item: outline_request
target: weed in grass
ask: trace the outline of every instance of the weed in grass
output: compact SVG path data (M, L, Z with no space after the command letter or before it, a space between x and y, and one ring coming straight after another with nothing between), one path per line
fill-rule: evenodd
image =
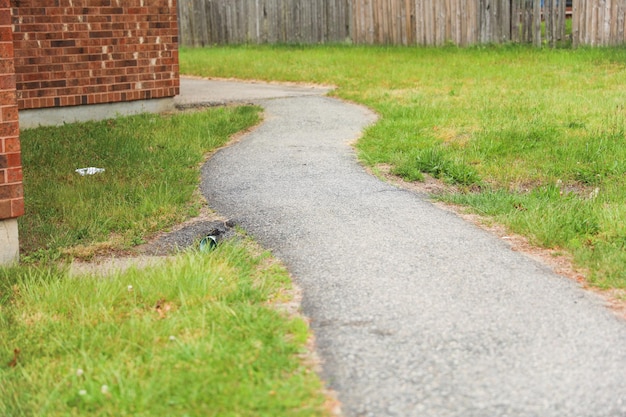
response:
M423 171L410 162L406 162L397 164L392 168L391 172L392 174L400 176L409 181L417 181L422 182L425 178L423 174Z
M0 306L0 415L15 416L115 415L158 416L180 415L305 416L324 415L319 380L302 366L298 357L308 337L307 325L300 319L286 316L266 305L290 282L284 268L265 263L268 254L253 255L245 245L225 243L209 254L189 253L178 256L174 261L140 271L133 269L104 278L92 277L69 278L64 272L29 269L13 278L12 293ZM21 350L14 367L5 366L14 355L15 347Z
M436 178L442 179L452 184L467 186L479 184L480 178L478 174L473 168L462 162L459 162L449 159L440 148L429 148L413 153L402 162L397 164L392 171L393 174L402 176L406 179L413 181L422 181L424 177L421 173L427 173Z

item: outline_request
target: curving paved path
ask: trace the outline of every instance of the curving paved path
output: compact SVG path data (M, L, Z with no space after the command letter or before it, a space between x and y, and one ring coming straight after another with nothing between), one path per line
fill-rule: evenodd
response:
M626 324L603 307L601 300L532 260L512 250L499 239L432 205L425 197L398 189L363 172L350 145L376 117L364 108L322 96L326 90L183 79L180 102L253 102L265 107L265 123L236 144L217 153L204 167L202 191L216 211L234 220L284 261L304 292L303 310L310 318L323 364L323 376L338 393L345 416L496 417L626 417Z

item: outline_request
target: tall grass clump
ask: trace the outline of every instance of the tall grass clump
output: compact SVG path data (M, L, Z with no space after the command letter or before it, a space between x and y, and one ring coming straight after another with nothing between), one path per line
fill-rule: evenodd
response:
M406 179L414 181L423 181L422 173L427 173L437 178L442 179L452 184L465 186L478 185L480 181L480 177L474 169L461 161L449 158L441 148L426 148L412 153L406 158L395 166L391 173L402 176Z
M626 48L621 48L540 49L517 45L458 48L450 45L444 48L339 46L254 46L184 49L180 52L182 72L196 75L286 81L314 82L338 86L333 95L367 105L381 116L377 124L368 129L357 145L360 158L368 165L391 164L393 172L410 180L421 180L426 173L460 185L467 195L445 197L496 217L507 226L531 238L538 244L573 252L578 266L589 270L594 284L601 286L626 288L626 260L622 246L625 238L626 211L622 208L626 191L626 104ZM523 201L525 209L511 209L510 201ZM558 184L559 192L549 190Z

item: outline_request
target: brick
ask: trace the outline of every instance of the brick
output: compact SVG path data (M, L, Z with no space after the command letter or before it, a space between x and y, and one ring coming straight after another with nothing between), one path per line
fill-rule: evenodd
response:
M5 59L14 57L13 56L13 44L11 43L0 43L0 58Z
M35 91L40 89L41 87L41 83L37 81L32 82L24 83L23 83L21 87L24 89L29 90Z
M2 91L0 91L0 103L7 105L15 104L16 93L14 89L12 87L11 89Z
M129 90L133 89L132 88L130 83L124 83L120 84L113 84L110 89L113 91Z
M18 198L23 198L23 188L22 184L5 184L0 187L0 200L8 200Z
M13 34L12 30L10 26L0 26L0 42L13 42Z
M41 88L61 88L66 86L67 84L67 80L63 79L58 80L48 81L41 82Z
M6 176L7 183L17 183L22 181L23 179L23 172L21 167L17 167L19 168L11 168L7 169Z
M18 119L18 111L17 107L12 105L13 106L3 107L1 108L1 112L0 121L5 122L17 121Z
M16 218L24 215L25 214L25 210L24 197L16 199L11 200L11 212L12 212L11 216L12 218Z
M40 34L42 40L46 40L51 42L45 46L51 46L55 47L52 44L63 38L62 26L61 28L56 28L52 26L54 25L49 25L48 29L50 32L44 34Z
M10 197L11 199L22 198L24 197L23 186L20 182L19 184L12 184L7 186L10 190Z
M8 153L21 152L21 146L20 141L18 137L11 138L4 138L4 152ZM15 127L11 127L12 131L11 133L15 132L17 137L19 133L19 127L17 123L14 124ZM15 129L15 131L12 130Z
M0 75L0 91L5 90L14 90L15 88L16 83L16 79L15 75L12 75L7 74L3 75Z
M124 8L120 7L105 7L100 9L100 13L107 15L122 14L124 13Z
M82 43L87 39L89 39L89 34L88 30L82 30L84 31L65 32L63 35L64 39L73 39L78 41L77 43L83 44Z
M7 163L6 162L6 166L7 168L20 167L21 165L21 156L19 152L15 152L17 153L7 153L5 154Z
M12 121L10 122L4 122L0 123L0 138L4 138L5 144L5 149L9 147L9 146L13 146L11 141L15 139L10 137L17 137L19 134L19 125L17 121Z
M89 33L89 37L92 38L112 38L113 36L113 32L111 31L104 31L100 30L102 31L94 31Z
M26 59L26 65L37 66L48 64L51 60L49 57L42 56L44 57L31 57ZM20 72L20 69L16 67L16 72ZM41 68L37 68L37 71L41 71Z
M8 200L0 200L0 220L5 220L11 218L12 218L12 207L11 200L6 199Z
M65 40L53 40L50 44L51 47L54 48L68 47L72 47L76 45L76 40L72 39L69 39ZM62 35L61 33L61 37L62 39Z

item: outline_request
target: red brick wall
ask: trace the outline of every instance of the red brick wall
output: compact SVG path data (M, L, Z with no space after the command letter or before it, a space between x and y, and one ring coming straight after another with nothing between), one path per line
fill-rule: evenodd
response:
M24 109L105 103L171 97L178 94L178 41L176 0L10 0L14 33L15 61L19 108Z
M0 221L21 216L24 212L24 206L22 182L22 172L20 150L18 118L18 110L16 100L16 78L14 72L13 55L14 51L12 40L11 17L9 0L0 0Z

